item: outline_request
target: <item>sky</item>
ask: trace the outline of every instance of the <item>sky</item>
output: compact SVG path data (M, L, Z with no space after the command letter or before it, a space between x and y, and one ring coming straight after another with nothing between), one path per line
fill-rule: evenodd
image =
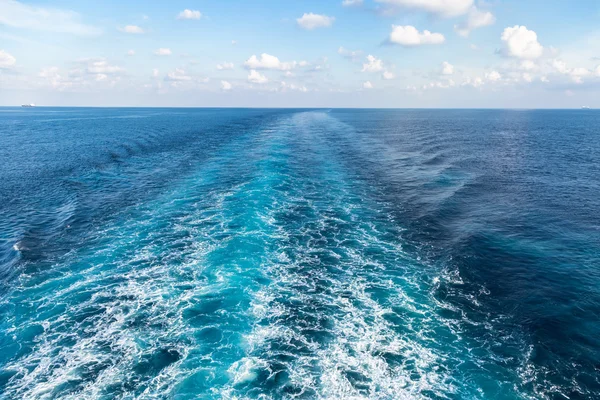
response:
M0 106L13 106L28 103L51 106L272 107L523 108L600 108L600 0L220 0L122 1L42 0L30 1L0 0Z

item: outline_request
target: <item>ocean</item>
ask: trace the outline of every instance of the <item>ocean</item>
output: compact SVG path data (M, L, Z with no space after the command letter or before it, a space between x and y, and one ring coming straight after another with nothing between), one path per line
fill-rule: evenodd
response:
M0 108L0 399L600 399L600 112L589 110L457 110L38 108Z

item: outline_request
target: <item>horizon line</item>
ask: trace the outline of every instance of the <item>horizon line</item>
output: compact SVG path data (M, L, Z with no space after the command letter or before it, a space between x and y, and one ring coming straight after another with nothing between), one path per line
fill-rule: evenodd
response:
M32 107L25 107L22 105L0 105L0 108L34 109L43 108L120 108L165 109L279 109L283 110L290 109L305 109L309 110L326 109L337 109L342 110L346 109L367 110L463 110L580 110L585 111L600 110L600 108L589 107L585 106L565 108L566 107L534 107L530 108L526 107L332 107L328 106L314 107L298 106L300 107L277 107L229 106L128 106L119 105L111 106L91 106L51 105L36 105Z

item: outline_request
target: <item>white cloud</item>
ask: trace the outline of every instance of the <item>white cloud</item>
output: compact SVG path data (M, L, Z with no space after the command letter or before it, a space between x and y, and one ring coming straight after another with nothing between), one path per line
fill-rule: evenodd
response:
M368 55L367 58L367 63L364 63L361 72L380 72L384 70L383 62L381 59L377 59L376 57L372 55Z
M277 57L264 53L262 53L260 59L255 55L252 55L243 65L248 69L258 70L265 69L269 69L286 71L295 68L297 62L281 62Z
M349 59L353 61L358 61L362 55L364 53L363 52L359 50L353 51L343 48L345 47L340 47L337 52L342 56Z
M544 83L548 83L550 82L548 78L546 76L542 76L541 78L540 76L540 81Z
M306 13L301 17L296 20L299 26L304 29L308 30L312 30L317 28L326 27L330 27L336 19L334 17L330 17L325 15L316 14L312 13Z
M16 58L7 52L3 50L0 50L0 69L10 68L13 67L16 63Z
M573 82L579 84L583 84L583 78L588 77L594 73L589 69L580 67L576 68L569 68L566 62L559 59L555 59L552 63L552 67L559 73L570 77Z
M557 70L558 72L562 74L566 74L569 72L569 68L567 66L566 62L562 61L564 60L554 59L552 64L553 68Z
M163 56L167 56L172 54L171 50L168 48L159 48L153 53L156 55Z
M473 6L469 11L467 20L459 24L454 26L455 30L459 35L467 38L472 30L492 25L496 22L496 18L491 12L487 11L480 11L477 7Z
M159 70L155 68L152 71L152 76L153 78L157 78L159 75Z
M536 63L534 61L530 60L523 60L520 65L519 68L522 70L528 71L532 71L538 68Z
M184 20L197 20L201 19L202 15L201 11L193 10L185 9L185 10L179 13L177 17L177 19Z
M478 88L485 84L484 83L483 79L481 77L477 77L471 78L472 77L467 77L467 79L461 84L464 86L471 86L477 88Z
M395 74L387 70L382 73L382 78L385 80L391 80L395 78Z
M366 89L373 89L373 86L371 82L369 81L367 81L363 83L363 88Z
M177 67L174 71L168 72L166 78L165 76L165 80L177 82L178 81L191 81L192 77L187 74L185 70L178 68Z
M255 70L251 70L247 78L249 82L254 83L263 84L269 81L268 80L268 79L257 71Z
M38 76L43 79L43 83L48 84L53 88L61 91L74 88L87 88L98 83L114 86L120 79L125 70L118 66L110 64L105 58L87 58L78 60L74 63L74 67L70 69L67 73L61 73L58 67L47 67L42 69Z
M288 84L284 81L282 81L281 84L281 90L283 91L290 90L294 90L302 92L308 92L308 91L307 87L303 85L301 86L299 86L293 83L289 84Z
M135 55L135 51L133 50L129 50L127 53L128 56L131 56Z
M494 70L485 74L485 76L487 80L492 82L496 82L502 79L502 78L501 74L497 71Z
M571 75L576 76L589 76L591 73L591 71L586 68L578 67L580 68L576 68L571 71Z
M18 28L65 33L80 35L98 35L102 33L102 30L82 23L80 15L78 13L68 10L41 7L26 5L14 0L0 0L0 24Z
M450 75L454 74L454 66L449 63L445 61L442 64L442 74L445 75Z
M127 25L119 29L120 31L125 33L134 34L141 34L145 33L144 29L136 25Z
M224 62L219 64L215 67L219 70L230 70L234 69L234 64L229 62Z
M232 84L230 82L226 81L222 80L224 81L221 81L221 89L225 91L231 90L232 88Z
M600 65L596 68L595 73L596 75L600 77Z
M570 71L571 80L572 79L574 83L581 84L583 83L583 78L588 76L592 74L591 71L586 68L584 68L578 67L580 68L575 68Z
M445 81L437 81L431 82L422 86L423 91L424 90L433 89L448 89L456 86L456 83L452 80L449 80Z
M427 30L420 32L414 27L409 25L405 26L400 26L392 25L392 31L389 37L389 43L398 44L404 46L416 46L430 44L441 44L445 42L445 37L439 33L433 33Z
M64 77L59 71L59 67L48 67L42 69L39 74L39 77L49 84L53 88L59 90L64 90L69 88L73 86L73 82Z
M341 4L345 7L354 6L358 6L363 4L363 0L343 0Z
M522 76L523 81L528 82L526 83L531 83L533 81L533 77L528 73L523 73Z
M237 41L236 40L232 40L231 42L232 46L233 46L237 45Z
M510 56L523 59L536 59L542 56L544 48L538 41L536 32L529 30L524 26L515 25L514 27L507 27L503 32L501 38L505 43L507 54Z
M393 6L419 10L445 17L453 17L466 14L473 5L474 0L375 0L378 2L387 4Z
M114 74L119 73L125 71L121 67L109 64L107 60L100 58L95 59L86 59L80 60L80 64L84 65L85 71L90 74Z

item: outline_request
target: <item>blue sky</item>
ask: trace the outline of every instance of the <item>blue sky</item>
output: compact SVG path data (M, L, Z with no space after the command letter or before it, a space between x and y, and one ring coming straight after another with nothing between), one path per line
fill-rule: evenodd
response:
M514 0L345 0L317 1L246 0L145 2L141 1L28 1L0 0L0 106L34 102L41 105L142 106L388 107L505 107L512 108L600 106L600 2L589 0L568 1Z

